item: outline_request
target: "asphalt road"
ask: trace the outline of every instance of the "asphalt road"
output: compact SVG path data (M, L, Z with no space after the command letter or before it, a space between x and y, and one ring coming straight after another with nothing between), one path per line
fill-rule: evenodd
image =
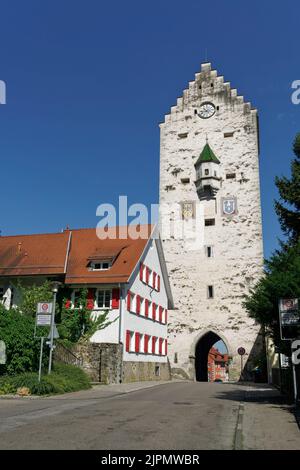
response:
M291 410L279 402L278 393L268 387L246 386L233 384L177 382L159 385L134 391L124 384L119 386L99 387L91 391L79 392L53 398L21 399L0 399L0 449L104 449L108 450L123 449L183 449L187 450L218 449L300 449L300 433Z

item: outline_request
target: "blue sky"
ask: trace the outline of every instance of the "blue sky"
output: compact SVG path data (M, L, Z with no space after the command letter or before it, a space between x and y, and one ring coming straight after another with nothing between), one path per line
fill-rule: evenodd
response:
M96 207L103 202L116 203L118 194L128 194L129 202L157 203L158 199L159 123L205 60L206 52L214 67L260 110L261 179L265 256L269 255L276 245L280 231L273 208L275 194L274 175L288 174L292 156L291 147L294 136L300 129L300 107L291 103L291 82L300 78L299 55L299 21L300 7L297 1L274 2L253 0L249 2L217 0L213 3L191 0L187 2L175 0L128 1L28 0L1 0L0 59L0 79L7 83L7 105L0 106L1 186L2 215L0 225L3 235L60 230L68 225L72 227L91 227L97 224Z

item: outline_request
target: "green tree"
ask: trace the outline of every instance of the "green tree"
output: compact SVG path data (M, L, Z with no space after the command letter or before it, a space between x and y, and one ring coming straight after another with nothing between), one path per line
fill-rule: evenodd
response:
M71 343L75 343L79 341L83 341L88 339L97 331L105 328L113 322L107 320L109 309L105 310L93 316L91 311L93 307L88 300L88 290L85 288L80 289L80 293L77 299L77 302L74 308L70 308L70 302L64 297L61 308L61 322L58 326L59 335L62 340L66 340Z
M16 309L7 310L0 304L0 339L5 342L6 348L7 361L5 365L0 365L0 373L16 374L24 372L37 370L39 357L39 340L34 339L34 320L31 316L22 314L21 312Z
M298 240L300 236L300 133L298 133L294 141L293 150L296 157L293 160L291 164L291 176L289 180L287 177L278 177L274 180L278 189L280 197L280 201L275 201L275 209L279 219L283 232L288 235L291 241L294 242Z
M19 282L18 287L20 291L21 295L21 301L17 309L24 314L33 317L37 316L36 315L37 302L47 301L51 301L53 296L52 289L50 280L43 283L44 284L38 285L34 284L30 286L26 286Z
M288 235L288 241L285 243L281 243L280 249L273 254L270 259L265 261L265 274L246 298L244 305L250 317L254 318L258 323L264 326L265 330L273 339L275 344L283 353L290 354L290 350L288 342L280 341L280 331L278 307L278 302L280 298L300 298L300 133L298 133L293 144L293 149L296 156L291 165L291 178L287 179L286 177L276 178L275 182L279 191L281 202L275 201L275 209L280 221L283 232Z
M285 246L284 249L278 250L266 263L266 270L264 275L246 299L244 305L250 316L255 319L258 323L264 326L266 331L273 339L276 346L284 353L289 354L290 351L288 342L280 340L280 335L278 307L278 300L281 298L300 298L300 240L296 244L289 246Z

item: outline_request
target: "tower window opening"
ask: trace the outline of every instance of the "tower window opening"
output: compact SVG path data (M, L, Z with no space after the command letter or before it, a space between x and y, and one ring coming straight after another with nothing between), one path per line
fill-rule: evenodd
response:
M206 176L209 175L209 170L207 169L205 169L205 174Z
M234 132L225 132L224 134L224 138L233 137L234 136Z
M206 256L209 258L213 257L213 247L211 246L206 246Z
M195 109L194 112L195 115L197 115L197 109Z
M228 173L230 174L226 174L226 179L235 179L236 178L236 174L234 173Z
M186 184L190 183L190 178L181 178L181 182L182 184Z
M185 133L179 133L178 136L179 139L183 139L188 137L188 133L187 132Z
M215 219L213 218L209 219L205 219L205 226L214 226L215 224Z
M209 285L207 289L207 294L209 299L213 298L214 296L214 289L212 285Z

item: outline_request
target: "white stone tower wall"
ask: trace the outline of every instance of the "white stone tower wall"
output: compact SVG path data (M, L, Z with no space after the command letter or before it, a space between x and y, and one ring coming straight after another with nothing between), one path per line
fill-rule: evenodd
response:
M256 282L262 272L263 258L258 155L259 151L257 111L241 96L212 69L210 64L202 64L201 71L189 85L160 126L161 134L160 157L160 205L171 204L175 202L194 201L199 203L204 214L198 214L199 228L204 231L204 245L213 245L213 258L207 258L203 245L191 250L185 241L163 236L170 219L161 213L160 221L165 255L174 297L175 309L169 314L169 356L172 366L184 370L190 377L194 378L194 358L196 342L207 331L214 331L224 340L234 360L230 370L230 379L237 378L240 371L240 359L237 354L237 348L243 346L247 353L246 360L253 357L253 347L259 333L259 328L248 316L242 306L243 297ZM214 200L199 201L194 182L196 178L194 165L206 143L206 139L220 162L218 169L222 184ZM224 216L221 212L222 197L236 197L238 213L233 216ZM202 119L195 112L203 102L212 102L216 107L215 115L207 119ZM215 226L204 227L204 217L215 218ZM214 299L207 299L207 285L214 285ZM236 174L235 179L226 179L226 174ZM180 181L188 177L191 181L185 184ZM181 214L174 212L175 222L177 217L181 218ZM177 352L177 363L173 363ZM248 369L252 366L248 360Z

